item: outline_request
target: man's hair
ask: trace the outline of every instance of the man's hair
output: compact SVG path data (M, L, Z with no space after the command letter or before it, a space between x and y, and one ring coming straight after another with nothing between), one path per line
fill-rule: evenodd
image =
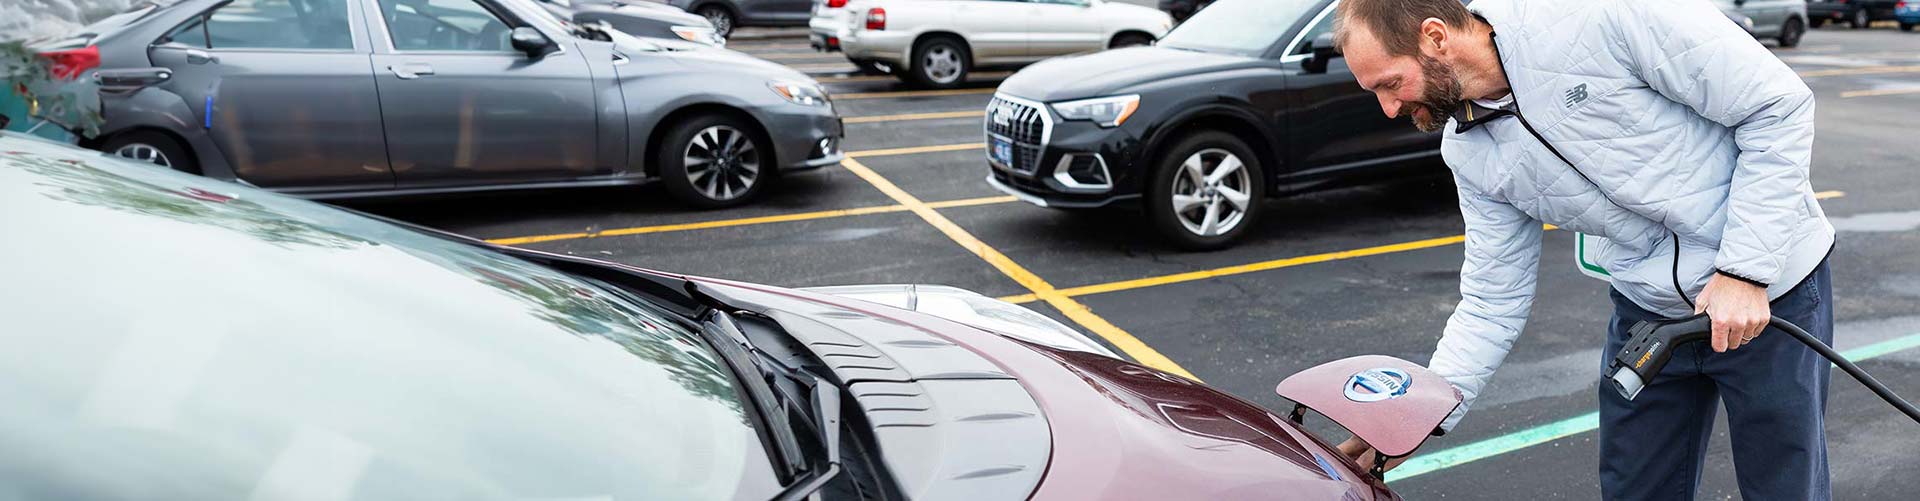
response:
M1334 36L1336 47L1344 47L1354 29L1366 29L1381 43L1388 56L1414 55L1419 53L1420 34L1418 28L1425 19L1436 18L1447 24L1450 28L1459 29L1467 27L1472 15L1461 0L1342 0L1336 12Z

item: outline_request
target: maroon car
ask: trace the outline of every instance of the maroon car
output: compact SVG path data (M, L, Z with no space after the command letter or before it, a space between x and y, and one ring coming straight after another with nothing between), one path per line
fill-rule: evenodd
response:
M585 259L488 245L224 182L174 172L63 145L0 132L0 253L10 297L0 305L8 341L1 369L0 484L17 497L57 499L803 499L815 493L826 499L1397 499L1384 484L1293 423L1267 410L1189 380L1122 360L1084 336L1030 311L953 288L873 286L802 290L666 274ZM1333 369L1326 375L1303 375L1297 399L1349 422L1434 406L1396 398L1420 381ZM1396 440L1375 429L1415 429L1371 423L1360 431L1387 451ZM1351 402L1384 401L1379 408L1338 403L1343 388Z

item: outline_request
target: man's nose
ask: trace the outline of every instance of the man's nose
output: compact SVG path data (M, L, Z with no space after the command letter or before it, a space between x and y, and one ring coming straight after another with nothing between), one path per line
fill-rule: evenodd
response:
M1380 93L1375 95L1379 103L1383 113L1390 118L1397 118L1398 111L1401 107L1399 101L1383 93Z

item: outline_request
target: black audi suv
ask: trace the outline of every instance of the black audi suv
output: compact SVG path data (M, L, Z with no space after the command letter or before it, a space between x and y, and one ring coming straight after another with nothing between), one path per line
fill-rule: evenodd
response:
M1261 215L1264 197L1445 171L1437 161L1440 135L1420 132L1406 122L1385 117L1375 97L1357 84L1330 42L1337 0L1220 0L1172 31L1154 46L1111 50L1046 60L1014 74L1002 84L986 109L984 123L991 186L1038 206L1061 208L1089 208L1123 204L1139 204L1157 232L1176 245L1192 249L1221 248L1240 238Z

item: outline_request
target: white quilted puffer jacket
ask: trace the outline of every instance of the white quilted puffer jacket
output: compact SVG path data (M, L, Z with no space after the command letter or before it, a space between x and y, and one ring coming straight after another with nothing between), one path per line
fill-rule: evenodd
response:
M1468 7L1494 27L1494 40L1513 93L1513 105L1497 113L1474 105L1455 114L1442 143L1443 158L1455 175L1466 232L1460 303L1448 322L1429 367L1459 388L1467 402L1442 424L1450 431L1481 391L1523 329L1534 296L1543 222L1609 239L1598 254L1615 288L1646 310L1675 318L1692 314L1691 300L1716 270L1766 286L1777 299L1810 273L1831 250L1835 236L1811 188L1809 166L1814 135L1814 100L1811 91L1794 72L1705 0L1475 0Z

